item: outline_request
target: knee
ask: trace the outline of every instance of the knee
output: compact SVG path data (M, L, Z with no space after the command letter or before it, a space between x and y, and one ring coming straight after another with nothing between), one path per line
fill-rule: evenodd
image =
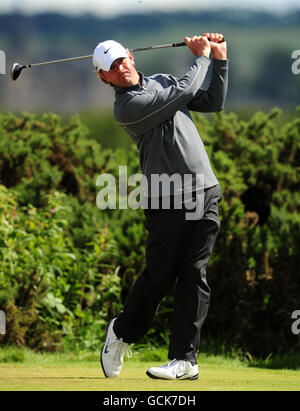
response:
M184 277L181 281L182 287L188 287L190 295L195 292L199 293L207 295L205 296L210 296L211 290L208 284L207 279L206 267L207 263L202 261L198 261L193 264L187 270Z
M154 294L159 295L165 296L172 288L174 285L176 279L175 275L168 274L170 275L165 275L166 273L161 274L157 273L154 273L146 269L145 269L141 277L141 281L144 283L145 287L146 287L154 291Z

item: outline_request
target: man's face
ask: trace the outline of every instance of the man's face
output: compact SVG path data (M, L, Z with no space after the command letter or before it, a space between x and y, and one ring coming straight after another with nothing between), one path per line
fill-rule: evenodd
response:
M131 54L126 58L120 58L114 61L111 66L109 71L101 70L98 74L99 78L118 87L131 87L139 83L139 76L135 68L133 58Z

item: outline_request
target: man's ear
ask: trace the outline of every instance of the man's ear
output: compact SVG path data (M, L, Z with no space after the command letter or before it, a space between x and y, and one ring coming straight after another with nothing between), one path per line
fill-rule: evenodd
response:
M110 82L106 80L105 75L102 71L101 69L97 74L99 79L101 80L106 84L112 85L111 84Z
M134 65L135 65L134 58L132 54L129 50L130 49L125 50L127 51L128 57L132 63Z
M97 73L99 78L100 79L104 80L104 77L102 72L101 71L101 70Z

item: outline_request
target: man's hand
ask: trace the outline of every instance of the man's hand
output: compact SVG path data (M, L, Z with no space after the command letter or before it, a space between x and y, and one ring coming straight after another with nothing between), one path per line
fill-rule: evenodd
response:
M185 36L184 40L186 44L190 49L194 55L198 56L203 55L209 58L211 50L210 42L208 40L206 35L202 36L193 36L192 38L186 37Z
M223 35L218 33L206 33L202 36L205 36L210 39L210 44L214 59L225 60L227 59L227 46L226 42L219 42L223 39Z

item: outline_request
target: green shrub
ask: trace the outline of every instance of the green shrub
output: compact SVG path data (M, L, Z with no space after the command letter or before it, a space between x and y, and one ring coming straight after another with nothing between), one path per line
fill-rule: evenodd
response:
M54 192L45 196L45 207L38 209L32 206L18 207L15 195L9 192L4 186L0 186L0 233L1 237L0 252L0 305L6 314L8 332L3 338L6 343L25 345L37 349L55 349L64 337L67 344L79 343L84 346L88 346L103 336L107 320L119 310L120 294L119 278L114 271L115 245L107 230L98 231L84 248L79 249L74 246L67 219L70 208L65 205L66 195L58 192Z
M218 341L222 344L236 345L256 355L266 355L272 352L286 352L297 345L297 339L291 332L291 313L296 310L299 303L300 281L299 273L300 259L297 247L300 242L300 197L299 193L300 149L300 119L296 118L282 127L277 127L276 118L281 114L277 108L266 114L258 112L247 122L240 121L235 114L222 113L214 115L211 122L198 117L198 125L201 130L217 175L224 191L224 199L220 205L221 229L209 270L209 279L213 291L211 307L205 327L207 337Z

